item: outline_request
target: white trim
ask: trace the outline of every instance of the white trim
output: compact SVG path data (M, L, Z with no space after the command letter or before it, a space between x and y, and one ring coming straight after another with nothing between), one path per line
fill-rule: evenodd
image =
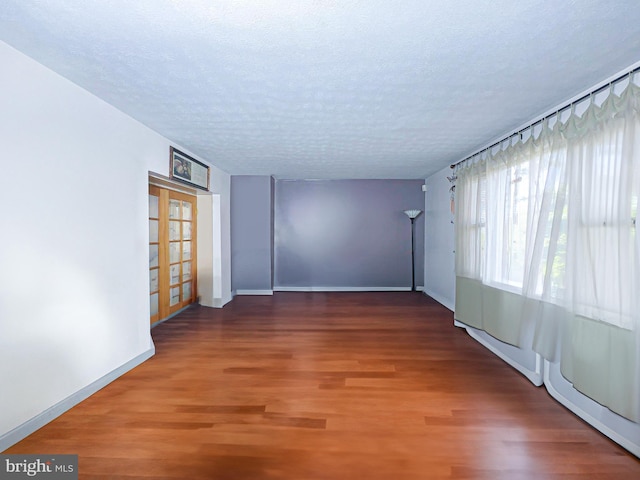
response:
M320 286L296 287L282 286L278 286L273 289L274 292L282 291L280 292L370 292L401 291L411 291L411 287L342 287Z
M455 311L455 306L451 301L451 300L444 297L434 292L426 290L423 290L423 294L424 294L432 298L442 305L448 309L453 312Z
M238 289L233 293L236 295L273 295L273 290L264 290L244 289Z
M175 181L168 177L151 171L148 171L148 181L149 185L153 185L162 188L194 196L201 194L207 194L211 195L211 192L196 189Z
M536 353L536 364L535 371L530 370L487 341L482 335L492 338L484 332L472 328L454 319L454 326L465 328L471 337L529 379L534 385L539 386L543 384L551 396L569 410L634 455L640 458L640 424L631 421L617 414L576 390L570 382L565 379L560 372L559 364L550 362L544 359Z
M17 443L92 395L127 372L139 365L155 354L155 348L153 345L148 350L139 355L78 391L15 428L0 436L0 453Z
M516 361L487 341L482 334L487 335L486 333L466 326L467 333L475 340L522 374L536 386L540 386L543 384L544 366L542 357L537 353L535 353L536 363L535 371L530 369Z
M559 366L544 359L544 384L547 390L552 397L575 414L637 457L640 457L640 425L624 418L618 415L571 387L573 395L580 399L587 409L584 409L568 398L555 388L554 383L551 377L552 370L560 375L559 370ZM616 430L612 429L607 423L611 423L614 421L619 424L623 424L629 432L629 437L620 433L620 429ZM586 410L596 410L597 416L596 416ZM608 418L611 422L605 422Z

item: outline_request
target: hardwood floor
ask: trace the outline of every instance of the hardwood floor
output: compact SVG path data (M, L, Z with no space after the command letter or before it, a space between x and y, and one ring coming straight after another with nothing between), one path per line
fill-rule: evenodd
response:
M223 309L192 308L151 331L158 354L4 453L78 453L81 478L262 479L572 479L640 479L640 461L578 418L452 324L452 313L420 293L397 293L277 293L272 297L237 297Z

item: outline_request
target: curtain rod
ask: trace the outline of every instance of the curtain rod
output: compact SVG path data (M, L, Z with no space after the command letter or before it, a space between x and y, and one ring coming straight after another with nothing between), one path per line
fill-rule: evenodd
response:
M546 119L555 115L557 115L569 108L604 90L614 84L615 84L629 76L632 76L640 70L640 65L606 83L575 100L567 103L563 106L521 129L503 137L498 141L472 154L457 162L450 165L451 170L460 164L461 164L478 155L493 148L508 139L516 135L520 135L525 131L544 121Z

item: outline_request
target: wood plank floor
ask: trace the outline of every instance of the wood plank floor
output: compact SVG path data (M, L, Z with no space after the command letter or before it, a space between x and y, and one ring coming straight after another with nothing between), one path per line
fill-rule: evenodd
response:
M157 355L4 453L79 453L80 478L215 479L520 479L640 479L640 461L559 405L543 389L535 386L452 324L452 313L420 293L278 293L271 297L238 297L223 309L192 308L152 330Z

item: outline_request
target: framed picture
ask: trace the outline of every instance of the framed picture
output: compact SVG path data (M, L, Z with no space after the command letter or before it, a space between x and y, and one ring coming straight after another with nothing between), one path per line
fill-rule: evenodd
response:
M210 176L210 169L207 165L170 146L170 178L204 190L209 190Z

